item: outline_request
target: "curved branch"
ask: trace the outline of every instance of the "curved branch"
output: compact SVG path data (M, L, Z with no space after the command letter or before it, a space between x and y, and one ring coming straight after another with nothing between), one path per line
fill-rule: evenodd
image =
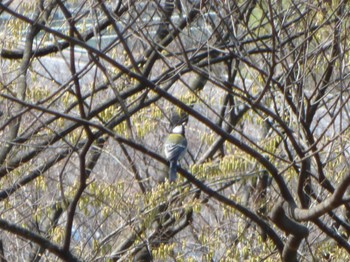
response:
M347 189L350 185L350 174L347 174L339 184L339 185L331 196L315 206L309 209L304 209L296 208L292 209L292 214L294 219L298 221L306 221L318 218L323 215L332 210L342 205L347 200L343 198L345 194Z
M30 241L36 244L54 254L59 258L65 261L69 261L76 262L80 261L78 258L73 255L70 251L66 250L63 249L45 238L33 232L18 226L5 220L1 219L0 220L0 228L11 233L16 235L22 238Z

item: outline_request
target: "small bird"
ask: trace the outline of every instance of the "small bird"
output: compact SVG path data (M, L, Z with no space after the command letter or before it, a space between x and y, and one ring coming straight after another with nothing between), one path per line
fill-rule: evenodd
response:
M173 182L176 180L177 176L177 167L178 161L182 159L186 152L187 148L187 140L185 136L185 129L184 124L182 124L174 127L172 131L165 140L164 149L166 159L168 160L170 165L169 168L169 182Z

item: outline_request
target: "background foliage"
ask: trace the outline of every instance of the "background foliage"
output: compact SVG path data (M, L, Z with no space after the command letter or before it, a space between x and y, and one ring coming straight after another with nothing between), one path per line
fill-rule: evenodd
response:
M350 184L349 165L349 35L349 2L340 0L326 1L272 0L221 1L217 0L117 1L92 0L72 1L57 0L13 1L0 1L1 48L0 53L0 165L1 188L0 249L1 261L38 261L42 260L91 261L122 260L153 261L284 261L345 260L350 252L349 197L346 190ZM174 118L189 116L186 132L190 147L182 163L176 183L169 184L167 180L167 163L163 156L163 142Z

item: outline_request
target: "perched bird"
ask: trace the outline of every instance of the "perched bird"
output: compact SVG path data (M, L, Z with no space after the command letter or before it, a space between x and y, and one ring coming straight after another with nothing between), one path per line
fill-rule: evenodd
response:
M169 161L169 181L172 182L176 180L177 176L177 167L178 161L182 159L186 152L187 148L187 140L185 136L185 128L183 124L174 127L172 131L165 140L164 149L166 159Z

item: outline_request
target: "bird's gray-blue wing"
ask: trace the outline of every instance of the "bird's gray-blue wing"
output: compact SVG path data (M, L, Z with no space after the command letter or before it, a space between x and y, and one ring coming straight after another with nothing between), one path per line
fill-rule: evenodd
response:
M168 161L176 161L180 159L185 154L187 146L187 143L179 144L171 143L167 143L165 146L165 154Z

